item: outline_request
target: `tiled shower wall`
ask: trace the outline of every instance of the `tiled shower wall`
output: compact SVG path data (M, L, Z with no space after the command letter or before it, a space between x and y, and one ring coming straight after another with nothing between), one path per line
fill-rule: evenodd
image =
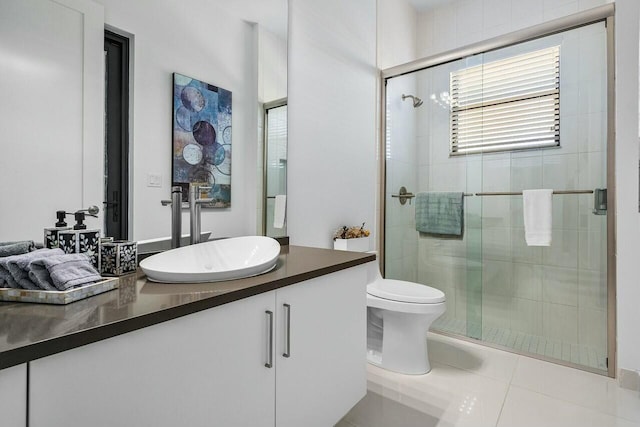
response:
M448 315L465 322L468 314L481 312L483 325L543 336L549 339L606 349L606 216L592 215L593 195L555 195L553 201L553 242L550 248L527 247L525 242L522 215L522 197L516 196L474 197L465 199L465 236L462 240L427 237L416 233L412 207L387 198L387 276L412 280L411 273L416 270L418 281L442 289L447 295ZM399 86L407 86L415 75L417 94L426 101L419 109L410 109L408 101L401 105L403 110L394 110L394 104L388 104L391 159L387 173L387 193L396 192L400 182L416 183L416 187L405 184L410 191L519 191L529 188L580 189L604 188L606 184L606 75L604 25L583 28L565 36L558 35L531 43L529 49L553 43L561 43L561 148L457 157L449 157L449 110L443 93L449 92L449 73L454 69L492 61L518 52L523 47L513 47L393 79L388 86L388 98L400 97ZM474 275L481 271L481 282L474 283L468 275L469 270ZM472 265L470 251L479 252L478 265ZM415 138L411 138L411 120L415 120ZM417 259L410 254L412 247L417 249Z

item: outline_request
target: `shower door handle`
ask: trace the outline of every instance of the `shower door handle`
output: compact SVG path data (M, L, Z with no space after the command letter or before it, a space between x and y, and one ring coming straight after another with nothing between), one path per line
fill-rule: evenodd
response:
M415 197L415 196L412 192L408 192L406 188L407 187L402 186L399 190L399 194L392 194L391 197L395 198L399 198L401 205L405 204L407 200L409 200L409 204L411 204L411 199Z

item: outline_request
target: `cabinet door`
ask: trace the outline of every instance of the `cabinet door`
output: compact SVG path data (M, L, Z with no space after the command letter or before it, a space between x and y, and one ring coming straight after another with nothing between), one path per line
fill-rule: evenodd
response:
M276 306L278 323L277 332L276 424L279 427L326 427L336 424L366 393L366 266L359 266L277 290ZM283 356L287 349L287 337L289 337L289 357ZM289 334L287 334L287 323L288 309L290 317Z
M30 376L30 427L57 426L76 427L151 426L214 426L237 427L274 426L274 405L275 369L266 368L268 341L268 323L265 310L273 310L275 295L271 292L189 315L32 362Z
M0 370L0 424L3 427L26 427L27 403L27 371L26 364L16 366Z

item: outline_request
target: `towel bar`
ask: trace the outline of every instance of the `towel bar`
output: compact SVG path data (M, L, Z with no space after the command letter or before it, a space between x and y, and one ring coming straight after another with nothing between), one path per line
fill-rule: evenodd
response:
M505 196L520 195L524 194L520 191L521 192L488 192L466 193L462 194L466 197L475 196ZM391 197L394 198L399 198L400 203L404 205L408 199L411 205L411 199L415 197L415 194L411 192L407 192L406 188L403 185L400 189L398 194L392 194ZM552 194L556 195L579 194L593 194L595 190L554 190Z
M524 193L520 192L480 192L473 194L476 196L493 196L516 195L521 195ZM593 194L595 190L554 190L552 194Z

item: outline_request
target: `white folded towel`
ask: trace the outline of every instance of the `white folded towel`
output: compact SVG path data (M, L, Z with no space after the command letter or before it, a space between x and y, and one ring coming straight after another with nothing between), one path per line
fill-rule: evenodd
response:
M276 195L275 197L274 216L274 220L273 227L281 230L284 226L286 207L286 195Z
M552 198L553 190L547 189L538 189L534 190L523 190L523 209L524 215L525 237L528 246L550 246L552 241Z

